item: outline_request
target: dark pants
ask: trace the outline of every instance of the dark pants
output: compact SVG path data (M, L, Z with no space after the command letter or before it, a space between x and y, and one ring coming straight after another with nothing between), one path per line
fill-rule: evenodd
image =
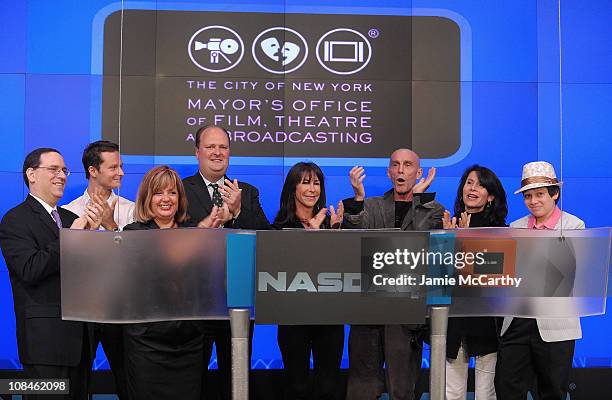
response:
M413 400L415 396L415 387L420 371L422 352L422 344L419 339L421 330L413 326L401 325L372 326L368 325L352 325L349 340L349 374L346 399L351 400L376 400L385 390L393 400ZM387 367L385 372L384 366L385 362Z
M515 318L508 329L501 338L500 346L498 353L495 377L495 387L498 400L524 400L534 380L535 375L539 400L562 400L566 399L575 344L574 340L555 342L544 342L539 333L536 320L532 319Z
M203 361L202 352L203 337L197 323L192 321L168 321L161 322L124 325L124 333L125 359L129 396L130 400L160 400L164 399L199 400L202 390Z
M208 377L208 367L212 353L213 342L216 347L218 378L219 376L218 385L219 391L216 397L222 400L231 400L231 329L229 320L208 320L200 322L204 336L203 356L204 370L203 382L206 382ZM251 359L253 334L254 330L254 324L251 320L249 332L249 360ZM206 399L204 390L202 393L202 399Z
M123 336L122 325L114 324L94 324L94 350L99 341L102 345L103 349L114 377L116 392L119 400L128 400L127 387L127 383L124 358Z
M344 327L340 325L323 325L295 326L279 325L278 330L278 343L282 354L286 379L285 399L293 400L312 399L323 400L332 400L337 389L344 342ZM309 383L310 358L312 352L314 375L314 386L311 390Z
M23 400L57 400L61 399L80 400L84 400L88 399L88 391L91 374L91 366L92 358L89 343L89 338L87 332L84 335L80 361L77 366L32 365L27 363L23 365L25 376L30 379L68 379L70 395L26 395L22 396Z

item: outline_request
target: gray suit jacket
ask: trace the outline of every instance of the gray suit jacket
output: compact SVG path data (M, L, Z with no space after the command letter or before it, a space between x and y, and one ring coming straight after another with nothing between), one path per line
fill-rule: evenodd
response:
M540 335L545 342L554 342L578 339L582 337L581 327L579 318L567 318L545 319L540 318L536 319ZM561 222L563 225L563 229L584 229L585 225L583 221L576 217L566 212L562 212L562 216L554 228L557 230L561 228ZM510 228L528 228L528 215L510 224ZM503 335L509 328L513 318L511 317L506 317L503 322L500 335Z
M366 198L364 202L364 209L360 213L355 215L345 214L344 224L347 228L366 229L395 228L395 202L392 188L382 196ZM429 230L442 228L442 219L444 208L442 205L434 200L421 204L421 195L415 195L413 201L413 207L406 215L402 223L401 230ZM429 194L422 194L429 196Z

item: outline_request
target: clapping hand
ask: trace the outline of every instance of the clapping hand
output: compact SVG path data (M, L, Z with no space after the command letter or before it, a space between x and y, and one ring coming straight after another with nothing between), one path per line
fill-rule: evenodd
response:
M451 215L449 211L445 210L443 214L443 220L442 218L443 225L443 229L456 229L457 227L457 218L453 216L451 220L450 214Z
M87 218L84 215L74 220L70 227L70 229L86 229L88 222Z
M458 220L456 217L450 218L450 212L446 209L443 214L443 220L442 218L443 225L443 229L469 228L471 218L471 214L464 212L461 213L461 216Z
M343 220L344 210L344 206L342 201L339 201L337 208L337 213L333 205L329 205L330 215L330 224L332 229L336 229L340 228L341 225Z
M216 228L220 227L231 218L231 215L228 208L227 204L224 203L223 207L213 206L210 214L199 222L197 226L201 228Z
M86 218L87 222L86 226L83 229L97 230L99 228L102 221L102 216L103 212L101 206L94 202L90 202L86 207L82 218Z
M464 211L464 212L461 213L461 217L459 221L458 222L458 227L461 228L469 228L471 218L471 214L468 213Z
M101 224L104 229L109 230L118 230L118 225L114 219L114 215L116 206L117 205L118 197L115 197L110 204L104 199L103 195L100 191L96 191L93 195L91 201L96 204L100 208L102 213L101 218Z
M241 193L242 189L239 188L238 182L235 178L233 182L225 178L224 185L219 187L221 193L223 198L224 203L227 204L229 211L234 219L240 212L241 208Z
M326 208L322 208L316 215L307 221L304 225L306 229L320 229L321 224L322 224L325 219L326 218L328 209Z

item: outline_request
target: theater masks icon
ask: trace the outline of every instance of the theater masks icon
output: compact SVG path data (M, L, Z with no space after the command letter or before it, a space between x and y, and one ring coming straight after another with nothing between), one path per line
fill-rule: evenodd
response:
M270 59L280 62L284 66L290 63L295 60L298 56L300 52L300 47L295 44L290 42L286 42L281 46L277 39L273 37L263 40L260 44L263 51Z

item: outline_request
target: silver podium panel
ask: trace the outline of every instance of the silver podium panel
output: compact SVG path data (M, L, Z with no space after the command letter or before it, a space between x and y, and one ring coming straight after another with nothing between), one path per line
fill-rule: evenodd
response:
M63 319L94 322L121 323L198 319L228 319L225 277L225 237L229 230L215 229L182 228L177 229L112 232L62 229L60 234L61 252L61 294Z
M487 262L480 266L472 265L462 269L455 268L455 278L464 280L451 288L452 299L449 316L503 316L557 318L599 315L604 313L610 262L610 228L574 230L556 231L524 229L492 228L453 230L456 235L455 252L485 252ZM498 285L465 285L469 278L473 283L480 275L490 279L507 277L506 281L500 280Z

